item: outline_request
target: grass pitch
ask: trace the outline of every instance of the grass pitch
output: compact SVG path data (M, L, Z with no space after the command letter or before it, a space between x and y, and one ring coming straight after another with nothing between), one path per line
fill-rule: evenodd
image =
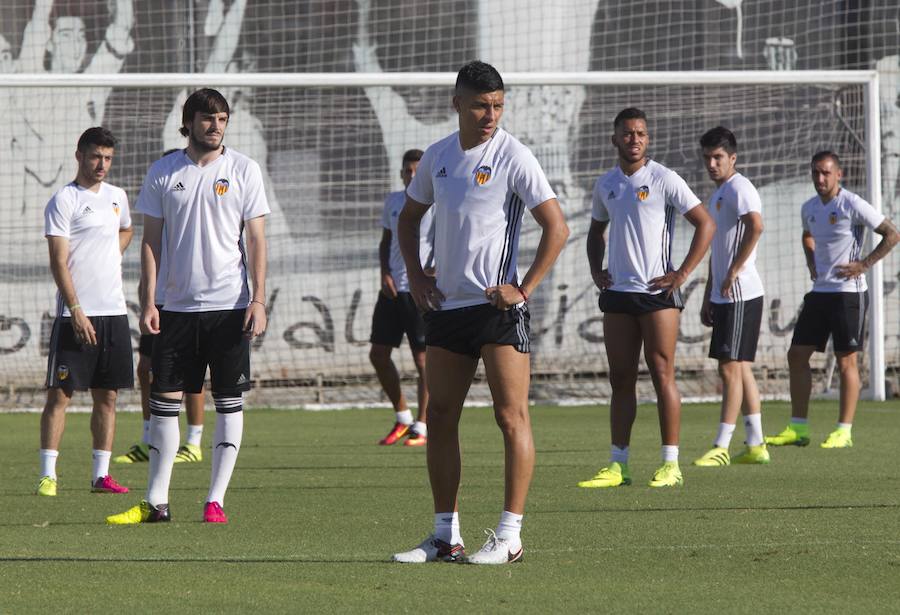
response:
M900 603L900 476L897 465L900 413L896 403L862 404L854 430L855 449L825 451L817 446L836 422L835 402L821 402L811 409L813 442L808 448L774 448L770 466L709 469L689 465L711 444L719 415L715 404L684 407L681 454L685 487L655 490L645 486L660 459L655 408L640 407L632 445L633 486L607 490L582 490L575 483L592 475L608 456L608 408L533 408L538 458L524 525L525 562L511 566L397 565L386 562L392 552L411 548L431 531L432 511L422 449L376 446L392 422L388 409L316 413L257 410L247 412L244 443L225 506L232 523L211 527L200 522L209 476L209 461L175 466L171 504L174 521L167 525L105 527L104 517L139 502L146 485L146 465L113 466L114 477L134 490L126 496L89 493L89 416L70 415L59 461L60 493L56 499L36 497L38 415L0 415L0 613L210 611L343 612L767 612L896 612ZM489 409L466 409L462 420L463 476L460 503L463 536L470 552L482 545L482 528L495 526L503 501L502 441ZM140 431L139 415L121 414L115 454L123 452ZM779 432L789 417L786 404L765 404L765 432ZM203 445L208 446L214 418L210 413ZM739 424L731 450L735 453L744 433Z

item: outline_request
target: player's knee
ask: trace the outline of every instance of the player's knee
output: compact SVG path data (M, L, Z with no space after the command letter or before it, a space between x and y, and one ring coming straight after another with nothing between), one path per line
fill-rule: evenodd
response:
M390 348L382 345L371 345L369 353L369 358L372 364L377 368L385 367L389 365L391 352Z
M674 357L661 354L654 354L647 357L648 368L653 378L660 381L674 380Z
M840 355L836 356L838 368L843 375L851 375L858 374L857 353L851 353L844 355Z
M633 390L637 383L637 371L633 370L611 369L609 373L610 384L613 389L617 391L623 390L624 391Z
M503 433L509 433L517 431L525 427L529 424L529 417L527 407L511 405L506 405L502 406L494 406L495 421Z
M809 358L810 354L804 349L793 346L788 349L787 356L789 367L794 368L798 368L807 367L809 363Z
M742 370L741 363L737 361L721 361L718 366L718 373L723 380L728 382L742 379Z

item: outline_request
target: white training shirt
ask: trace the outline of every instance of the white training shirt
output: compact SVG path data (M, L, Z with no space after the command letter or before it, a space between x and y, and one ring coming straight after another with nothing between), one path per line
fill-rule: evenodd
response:
M835 272L835 266L860 260L866 227L874 229L884 221L885 216L877 212L873 206L857 195L841 187L836 197L824 205L818 195L810 199L801 206L801 218L803 230L809 232L815 241L815 263L817 278L813 285L812 292L863 292L867 290L865 274L849 280L838 277Z
M488 303L483 290L501 284L518 284L517 258L519 234L524 211L556 197L539 164L529 149L500 127L490 140L468 150L461 150L458 131L431 145L424 153L407 193L410 198L425 205L434 204L434 250L437 267L437 286L446 298L440 309L447 310Z
M592 218L600 222L609 221L607 259L612 282L609 290L658 294L661 290L649 291L649 281L672 270L671 255L676 211L683 215L701 202L678 174L651 159L631 176L626 176L618 165L597 180L593 192Z
M383 228L391 232L391 238L389 258L390 273L398 292L409 292L408 277L404 260L400 250L397 231L399 216L405 204L406 198L406 191L397 191L391 193L386 197L381 220ZM420 227L419 247L420 261L423 267L434 267L433 240L433 208L428 210L421 220Z
M67 264L81 309L88 316L106 316L125 315L127 311L122 287L121 254L119 240L119 231L132 225L127 196L124 190L103 182L97 193L71 182L56 192L45 207L45 236L67 237L69 246ZM72 315L61 294L57 292L57 316L67 317Z
M746 228L740 217L753 212L761 215L761 200L759 194L751 182L740 173L736 173L715 190L708 202L709 211L716 224L716 231L712 240L711 255L711 263L712 277L710 299L711 303L731 303L750 300L764 295L763 285L755 264L757 253L755 246L735 280L732 289L732 298L725 298L721 293L722 283L739 250L740 245L745 236Z
M194 163L182 149L158 160L150 167L137 202L137 210L146 215L162 219L167 268L166 279L157 282L164 287L164 310L180 312L210 311L245 308L251 302L242 243L243 222L269 213L260 166L255 161L227 147L216 160L202 167Z

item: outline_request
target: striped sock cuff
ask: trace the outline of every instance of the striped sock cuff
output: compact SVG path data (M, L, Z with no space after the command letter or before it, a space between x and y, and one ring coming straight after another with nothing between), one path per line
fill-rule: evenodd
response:
M149 403L151 415L163 417L178 417L181 405L181 400L170 399L151 392Z
M216 412L224 414L239 412L243 410L243 400L241 396L237 397L221 396L213 394L213 399L215 404Z

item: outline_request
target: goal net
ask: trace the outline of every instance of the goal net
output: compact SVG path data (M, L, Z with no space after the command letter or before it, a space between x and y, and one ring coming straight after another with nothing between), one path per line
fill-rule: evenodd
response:
M255 402L291 405L314 402L354 404L382 399L368 357L371 316L379 288L377 250L382 202L387 191L399 189L399 161L406 148L422 148L455 129L456 118L450 106L452 74L395 74L367 72L325 75L230 73L213 74L113 75L113 66L96 75L43 76L13 75L0 89L0 118L13 146L0 163L4 223L0 229L0 381L9 404L26 404L43 386L54 293L43 232L43 207L54 191L75 177L74 144L84 128L103 122L120 140L109 181L126 189L134 206L146 168L166 150L185 145L176 132L187 87L218 86L234 108L224 144L255 158L263 167L272 214L269 221L269 331L254 343L253 372ZM799 205L813 194L808 161L815 151L832 148L844 161L846 188L871 197L873 176L866 86L875 73L783 74L781 81L755 74L721 73L718 77L648 73L579 73L579 78L550 74L510 74L503 126L533 150L558 194L572 232L561 258L531 300L534 400L606 399L609 391L601 315L585 257L585 235L590 222L592 182L616 162L609 140L612 118L625 106L639 106L649 114L652 158L677 171L705 202L714 189L703 168L697 140L705 130L720 124L734 130L739 142L738 168L761 191L765 228L757 259L767 294L756 368L763 395L786 395L786 353L802 298L810 286L800 243ZM686 398L718 396L715 362L706 358L710 332L700 324L698 315L706 273L704 261L683 289L687 299L680 326L677 360L679 387ZM136 337L140 223L137 216L135 241L125 254L124 277ZM888 360L896 362L899 317L893 301L876 335L889 339ZM522 233L520 271L524 274L539 240L539 229L527 213ZM681 220L676 231L674 261L679 264L690 240L690 227ZM393 355L410 386L415 372L405 347ZM640 397L653 397L648 377L642 371ZM864 381L883 381L883 366L870 379L866 352ZM358 64L367 67L366 49L356 47ZM826 371L826 357L817 354L816 370ZM475 385L475 397L488 398L484 384Z

